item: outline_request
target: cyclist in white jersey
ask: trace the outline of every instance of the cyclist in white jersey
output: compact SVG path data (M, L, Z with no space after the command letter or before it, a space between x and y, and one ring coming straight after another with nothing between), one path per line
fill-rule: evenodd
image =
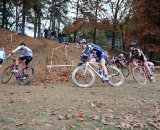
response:
M27 65L31 62L33 56L32 51L31 49L27 47L25 43L21 43L18 47L11 52L8 56L9 57L19 50L23 51L22 52L20 56L19 55L19 60L23 60L21 61L25 60L25 64L27 69Z
M5 53L4 48L0 48L0 69L2 66L2 64L5 58Z

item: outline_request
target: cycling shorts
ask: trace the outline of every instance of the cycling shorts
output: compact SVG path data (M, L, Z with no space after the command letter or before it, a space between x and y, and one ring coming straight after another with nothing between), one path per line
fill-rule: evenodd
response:
M106 53L104 52L102 52L100 56L96 56L95 58L97 63L98 62L102 59L106 59L107 57Z
M3 59L0 59L0 64L4 63L3 62Z
M145 62L143 61L147 61L147 58L143 55L142 55L136 59L140 59L138 60Z

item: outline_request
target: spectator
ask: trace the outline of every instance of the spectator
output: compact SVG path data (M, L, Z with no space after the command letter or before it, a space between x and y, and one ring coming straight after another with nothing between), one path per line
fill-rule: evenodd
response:
M63 31L62 33L62 42L65 43L67 42L66 35Z
M56 35L55 31L51 31L51 39L55 39Z
M51 31L49 27L48 30L48 34L47 36L50 40L51 38Z
M58 40L60 44L62 41L62 33L58 33Z
M77 48L80 48L80 38L78 36L76 40Z
M44 32L44 37L47 38L48 34L48 29L45 29Z

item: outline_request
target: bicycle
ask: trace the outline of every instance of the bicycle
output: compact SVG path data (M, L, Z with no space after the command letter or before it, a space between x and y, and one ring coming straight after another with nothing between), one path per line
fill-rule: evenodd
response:
M117 68L121 70L121 71L124 76L124 77L128 77L130 73L129 67L127 65L127 61L120 61L116 59L118 58L115 57L113 57L106 62L111 65L116 65Z
M100 75L90 64L94 62L85 62L87 63L82 63L77 66L73 71L72 74L72 79L75 84L79 87L83 88L90 87L94 84L95 80L95 74L97 74L100 78L101 80L103 76L104 75ZM122 85L124 81L124 77L122 73L119 69L115 67L110 65L106 65L109 75L109 81L106 81L112 86L116 86L114 87ZM99 65L101 63L95 63ZM103 80L100 81L104 82Z
M151 66L149 65L149 66L151 70L153 75L152 74L153 78L152 80L150 74L144 65L142 61L138 60L135 60L136 65L137 64L134 68L133 66L132 73L133 77L137 83L142 84L142 85L146 84L148 78L150 82L156 82L155 75L154 73L155 71L154 65L151 61L150 64L152 63L153 66ZM149 62L147 63L149 64Z
M30 65L29 65L26 67L24 62L19 60L18 63L18 72L14 72L15 69L16 71L16 64L17 60L11 58L7 58L7 60L11 60L13 61L12 65L10 65L7 67L5 69L2 74L2 76L1 80L2 84L5 84L9 82L13 75L14 75L19 84L20 85L24 85L28 84L28 85L32 83L34 76L34 68ZM23 67L21 68L20 69L20 64Z

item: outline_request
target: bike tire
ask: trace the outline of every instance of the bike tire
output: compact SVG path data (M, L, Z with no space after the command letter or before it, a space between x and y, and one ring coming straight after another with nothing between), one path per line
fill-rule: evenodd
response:
M12 69L13 71L13 66L9 66L7 67L6 67L2 74L1 80L2 84L5 84L9 82L13 75ZM7 75L9 75L5 81L4 79L5 75L7 72L8 71L9 71Z
M18 81L19 85L30 85L32 82L34 78L35 73L34 68L30 65L28 65L27 69L22 69L20 73L20 78L19 76ZM31 72L30 74L28 73Z
M136 82L142 85L146 84L147 80L144 70L144 68L140 66L136 66L138 67L134 67L132 71L133 78L134 78Z
M130 72L130 71L128 67L122 67L121 69L124 76L127 77L129 76Z
M84 88L90 87L94 84L95 80L95 73L89 68L85 68L85 66L83 65L81 66L79 66L74 69L72 73L72 79L75 84L79 87ZM84 76L84 74L85 70L86 72ZM82 78L82 81L79 80ZM88 81L89 78L91 80ZM86 81L87 80L87 83Z
M109 75L109 79L108 83L112 86L116 87L121 86L124 82L124 78L123 74L117 67L111 66L107 66L107 68Z

